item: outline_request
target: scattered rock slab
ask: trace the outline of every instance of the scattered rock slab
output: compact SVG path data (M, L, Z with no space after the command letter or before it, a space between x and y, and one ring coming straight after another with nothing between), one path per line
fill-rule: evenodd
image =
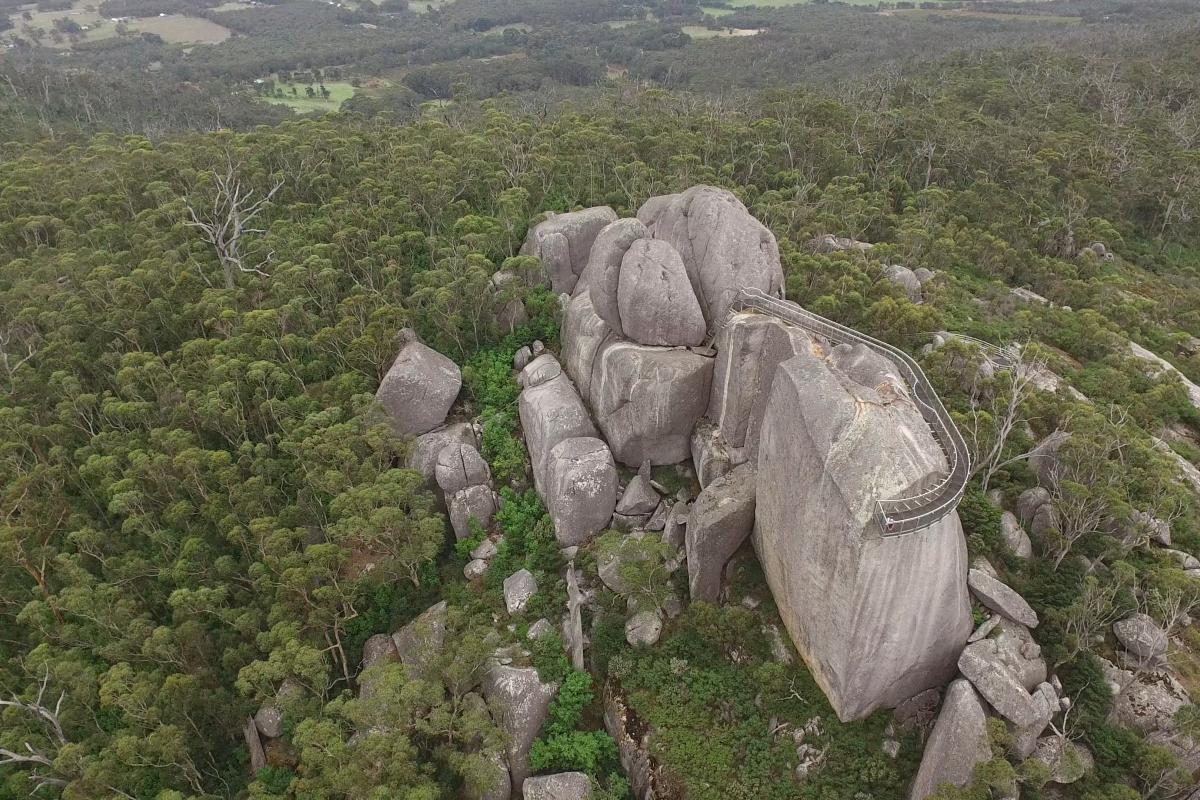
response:
M583 772L567 772L527 778L522 785L522 800L588 800L591 796L590 778Z
M521 569L504 580L503 585L503 592L507 611L510 615L523 612L527 606L529 601L537 591L538 587L533 575L528 569Z
M1152 618L1143 613L1138 613L1113 624L1113 632L1123 647L1134 655L1144 659L1155 659L1166 653L1168 639L1167 635Z
M958 663L959 669L975 688L999 714L1019 727L1025 727L1035 724L1039 711L1028 691L1004 665L998 653L995 640L985 639L968 645L961 653Z
M927 800L941 784L946 783L961 787L970 782L975 767L991 758L984 704L970 682L961 678L952 682L947 689L946 697L925 747L920 766L909 795L910 800Z
M1001 616L997 614L993 614L987 620L980 624L967 640L970 643L984 639L998 626L1001 620Z
M753 531L756 496L755 472L749 464L743 464L704 487L691 509L685 529L685 537L691 601L716 602L720 594L721 580L726 563Z
M446 601L441 601L428 609L393 634L393 640L402 663L419 673L425 673L432 662L439 655L444 643L448 613L448 605Z
M981 571L970 569L968 573L968 584L973 595L991 610L1030 628L1035 628L1038 624L1038 618L1035 612L1021 596L1005 584Z
M1059 698L1053 686L1045 682L1040 684L1032 695L1036 710L1036 717L1033 723L1024 727L1014 727L1010 733L1011 738L1010 749L1017 758L1022 760L1030 756L1036 748L1038 740L1060 708Z
M488 561L481 559L473 559L466 564L463 571L464 577L468 580L475 580L483 577L487 572L489 565Z

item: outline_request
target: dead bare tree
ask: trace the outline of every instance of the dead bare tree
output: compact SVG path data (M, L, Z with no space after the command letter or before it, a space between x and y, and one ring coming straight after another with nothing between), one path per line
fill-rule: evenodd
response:
M1012 432L1027 421L1023 414L1024 405L1038 387L1038 377L1045 373L1045 361L1025 346L1010 346L1008 350L1012 359L1009 366L1001 374L1007 376L1000 391L982 392L976 381L971 394L971 414L968 432L975 458L971 476L980 475L982 489L986 492L991 479L1003 468L1030 455L1028 451L1005 459L1004 451Z
M198 229L205 240L214 247L223 272L226 289L234 289L238 273L251 273L266 276L266 272L255 266L247 266L241 248L246 235L266 233L264 229L250 227L251 223L264 209L283 185L283 180L277 179L266 194L255 199L256 190L245 185L232 158L227 158L225 172L213 171L214 183L211 202L193 204L192 197L185 200L190 219L187 225Z
M32 359L38 351L42 340L40 333L30 324L15 323L9 327L0 329L0 366L7 383L11 387L13 376L18 369Z
M55 750L69 744L60 719L61 708L67 693L62 692L52 706L45 701L49 678L47 673L39 682L37 694L33 701L23 701L14 695L8 700L0 699L0 708L7 707L16 708L27 712L35 719L45 738ZM33 792L47 786L64 787L68 781L61 777L46 773L47 769L54 769L54 754L27 741L23 743L25 753L0 748L0 766L13 764L33 766L28 778L33 784Z

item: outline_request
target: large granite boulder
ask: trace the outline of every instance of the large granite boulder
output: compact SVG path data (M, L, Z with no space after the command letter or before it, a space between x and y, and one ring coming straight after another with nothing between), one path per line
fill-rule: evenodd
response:
M521 569L506 578L503 583L503 593L507 611L510 615L524 612L530 600L536 593L538 588L535 578L528 569Z
M452 444L468 445L474 447L478 444L474 429L469 423L461 422L446 425L416 437L412 442L406 462L406 467L420 472L428 482L433 483L436 479L436 467L438 456L445 447Z
M797 647L842 720L860 719L879 707L891 707L928 688L944 683L954 674L956 659L972 628L966 584L967 551L957 514L950 514L917 535L883 537L875 514L878 499L904 496L946 470L945 457L904 388L890 384L862 385L837 365L862 361L862 354L848 353L840 358L814 344L778 366L769 393L758 446L754 544L782 618ZM887 375L892 367L884 361L869 371L860 362L852 368L859 374Z
M588 800L591 796L591 786L589 777L583 772L565 772L554 774L527 778L522 785L522 800Z
M583 290L588 291L597 316L614 332L622 338L626 335L623 331L618 303L618 298L623 259L633 243L649 236L647 228L638 219L620 219L606 226L598 235L592 247L587 266L576 291L576 296Z
M776 240L772 233L748 212L745 206L729 191L701 184L675 196L656 218L653 227L653 236L672 245L681 256L706 321L710 325L723 319L738 291L745 287L756 288L778 297L783 285L783 274Z
M717 355L706 416L717 425L729 447L745 449L751 461L755 460L757 452L757 436L770 391L771 383L778 365L802 352L809 352L814 344L804 332L773 317L754 313L739 313L730 318L719 331L715 344Z
M1022 597L1004 583L978 570L970 569L968 573L968 585L972 593L983 605L1007 618L1031 628L1038 627L1038 618L1036 613Z
M535 486L544 499L546 491L550 453L557 444L570 438L595 438L597 433L587 409L568 376L563 372L552 379L535 386L527 387L520 395L518 405L519 416L533 467Z
M679 463L690 456L690 433L707 406L714 359L687 350L652 347L626 342L614 342L602 350L593 366L590 400L599 425L617 461L636 468L647 460L656 465Z
M426 433L443 424L461 388L462 382L460 369L453 361L420 342L410 330L401 331L401 348L396 358L381 382L375 397L388 413L393 427L401 436L415 436Z
M396 632L392 636L400 661L417 674L423 674L427 672L434 661L440 654L445 639L448 613L448 605L446 601L441 601L428 609Z
M448 445L439 453L435 468L436 481L441 489L449 496L469 487L488 483L490 479L490 470L478 450L472 444L454 443Z
M641 344L656 346L695 346L703 343L707 330L706 322L679 253L667 242L651 239L638 239L630 246L622 260L618 292L618 305L621 329L624 336Z
M496 665L485 674L482 687L493 717L508 737L506 754L513 785L521 785L529 775L529 754L531 746L547 718L550 704L557 690L557 684L540 682L536 669Z
M478 775L474 777L482 786L469 782L463 788L462 797L466 800L510 800L512 792L512 785L508 767L502 751L488 751L483 754L488 766L488 776ZM469 695L477 699L479 695ZM479 698L480 703L484 702Z
M592 299L592 289L587 289L575 294L567 304L561 330L561 356L566 370L575 382L582 396L590 398L593 372L598 353L609 343L621 339L598 315Z
M367 669L377 664L394 662L399 661L399 654L395 646L393 637L385 633L370 636L364 643L362 649L362 669Z
M489 528L497 509L496 496L490 484L482 484L468 487L449 497L447 501L451 525L458 541L470 538L472 534L472 519L485 530Z
M563 547L583 544L610 524L616 501L617 479L616 468L609 448L602 440L592 437L576 437L559 442L550 452L546 467L545 504L554 524L556 540Z
M1155 659L1165 654L1168 642L1167 634L1152 618L1143 613L1137 613L1113 624L1114 633L1123 647L1135 656L1145 659Z
M941 784L946 783L961 787L969 783L976 765L992 759L986 724L987 714L983 703L968 680L956 679L948 687L944 701L924 750L917 774L909 794L910 800L924 800L932 795Z
M636 218L651 230L663 213L678 198L680 194L670 194L650 197L639 208L636 214Z
M1070 433L1065 431L1055 431L1043 439L1029 454L1027 459L1030 467L1037 474L1040 481L1045 485L1050 485L1059 475L1063 468L1060 455L1061 448L1070 440Z
M554 214L531 228L521 249L521 254L535 256L541 260L546 278L555 294L570 294L588 262L593 243L602 229L617 219L615 212L606 205L563 214Z
M1038 510L1042 506L1050 502L1050 496L1048 490L1042 487L1033 487L1021 493L1018 498L1016 506L1018 520L1025 525L1031 525Z
M883 267L882 275L883 278L901 289L912 303L921 303L923 299L922 285L920 280L912 270L904 266L896 264Z
M717 479L704 488L693 505L685 529L685 540L691 601L717 602L720 591L722 575L729 559L753 531L755 502L755 472L749 464L743 464Z

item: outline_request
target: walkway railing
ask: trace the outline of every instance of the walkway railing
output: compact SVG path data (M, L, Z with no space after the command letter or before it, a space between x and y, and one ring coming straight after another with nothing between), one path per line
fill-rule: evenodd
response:
M876 516L884 537L915 532L933 525L954 510L962 496L970 475L970 455L965 441L919 365L901 349L808 311L797 305L771 296L757 289L743 288L732 303L731 311L752 310L772 316L837 344L863 345L886 358L894 365L908 385L915 404L946 457L948 469L937 476L931 488L906 497L876 500Z

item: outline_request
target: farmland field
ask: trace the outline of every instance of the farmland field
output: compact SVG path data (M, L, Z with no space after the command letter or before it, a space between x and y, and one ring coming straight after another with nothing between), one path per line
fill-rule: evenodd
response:
M326 113L338 110L342 102L355 94L356 88L348 82L340 81L327 81L324 86L332 93L327 100L319 95L311 98L306 96L305 87L300 85L296 85L297 95L292 95L290 86L282 87L285 93L284 97L262 97L266 102L288 106L298 113L302 114L313 113Z
M753 36L762 33L764 29L750 29L728 28L712 29L702 26L690 25L681 27L682 32L694 39L704 39L738 37Z
M14 28L4 35L10 36L37 37L32 31L41 31L43 42L51 47L68 48L77 42L94 41L117 36L117 23L98 14L91 0L77 0L69 10L39 12L34 5L25 6L11 16ZM209 20L182 15L167 15L158 17L130 18L121 22L130 33L158 33L167 43L215 43L229 38L231 31ZM64 18L85 29L73 35L54 34L55 22ZM23 19L22 12L30 12L30 20Z
M215 43L223 41L232 35L230 30L206 19L181 15L167 15L165 16L133 19L128 22L129 29L142 33L152 33L160 35L167 43Z

